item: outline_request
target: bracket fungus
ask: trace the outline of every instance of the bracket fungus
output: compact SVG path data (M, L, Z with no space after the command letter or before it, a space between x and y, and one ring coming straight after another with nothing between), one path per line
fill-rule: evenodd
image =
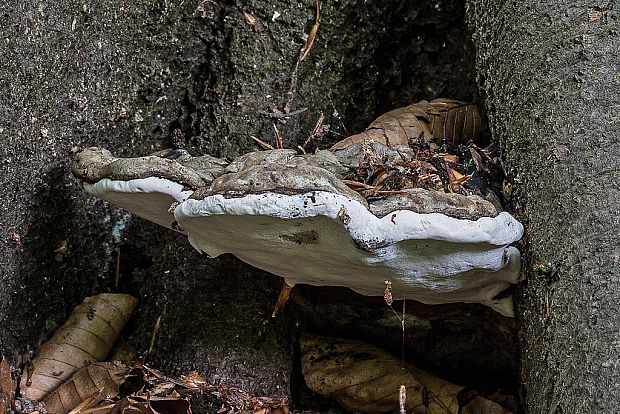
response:
M230 252L247 263L283 277L288 285L304 284L348 287L364 295L382 296L385 281L390 281L396 299L413 299L430 304L461 302L482 303L507 316L513 316L512 296L504 292L519 279L520 259L518 250L510 245L522 238L523 226L498 206L497 197L464 190L465 178L449 166L455 156L431 157L428 147L433 137L422 137L412 144L426 147L412 148L411 131L390 131L384 126L385 139L380 142L365 138L347 139L330 149L300 156L293 150L280 149L244 154L229 163L209 156L192 158L184 151L177 161L165 155L128 159L115 158L106 150L90 148L77 156L73 170L87 192L106 199L138 215L170 228L177 222L196 249L213 257ZM426 122L426 131L442 130L431 124L433 117L422 118L419 107L413 105L415 118L408 123ZM436 190L442 182L438 161L448 171L449 193ZM457 117L451 130L474 131L478 126L457 128L456 123L468 121ZM390 133L410 137L396 141L388 139ZM174 217L168 213L174 201ZM449 118L442 112L437 119Z
M186 200L196 189L209 184L217 174L221 172L227 163L222 160L210 156L192 157L184 150L163 151L149 156L136 158L116 158L106 149L93 147L84 150L77 155L73 164L73 173L78 179L81 186L86 192L111 202L141 217L166 227L179 231L169 210L172 204Z

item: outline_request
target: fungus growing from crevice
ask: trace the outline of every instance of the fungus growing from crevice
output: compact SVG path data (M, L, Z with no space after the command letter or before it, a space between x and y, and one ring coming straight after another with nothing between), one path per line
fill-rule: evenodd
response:
M520 258L518 250L510 245L522 237L523 226L506 212L501 212L501 203L483 180L491 176L489 164L498 159L490 149L479 149L471 140L469 146L459 145L460 156L440 152L435 136L410 136L420 130L445 132L449 123L453 142L458 144L467 135L478 129L479 116L471 117L472 107L446 100L446 112L433 113L428 104L413 105L384 118L406 117L401 130L392 130L395 122L373 123L366 133L385 137L378 142L362 137L344 140L329 150L307 155L284 149L255 152L238 157L230 163L209 156L193 158L183 151L175 161L168 154L132 159L114 158L108 151L92 148L80 153L74 165L74 172L87 192L104 198L143 217L173 229L176 222L196 249L213 257L230 252L245 262L283 277L288 287L300 283L322 286L344 286L365 295L382 296L386 281L391 281L395 299L412 299L431 304L459 302L482 303L507 316L513 316L512 297L504 292L519 278ZM474 158L465 169L463 158L471 153ZM477 174L479 184L473 185L467 181ZM286 284L280 302L286 299Z
M267 183L262 182L257 190L243 173L224 175L213 182L210 187L199 190L175 209L175 218L188 233L190 244L213 257L223 253L232 253L247 263L283 277L289 286L299 283L348 287L364 295L383 295L384 280L390 280L397 298L415 299L427 303L474 302L482 303L505 315L512 315L512 300L510 296L500 299L494 299L519 278L519 253L515 248L507 246L522 237L522 226L507 213L503 212L494 217L483 217L477 220L463 220L436 213L422 214L403 209L394 211L380 218L371 213L364 203L349 195L347 191L327 190L332 177L326 170L321 176L315 169L311 170L312 179L302 180L303 174L293 176L289 167L272 164L261 166L262 173L269 171ZM298 181L293 186L290 182L292 176ZM299 166L296 171L307 171ZM254 178L255 170L248 174Z

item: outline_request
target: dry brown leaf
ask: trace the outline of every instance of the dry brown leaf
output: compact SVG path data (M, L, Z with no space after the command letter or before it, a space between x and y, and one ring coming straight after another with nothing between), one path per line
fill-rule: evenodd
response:
M97 404L107 398L112 398L118 395L120 385L125 382L126 377L130 371L130 367L120 363L100 362L83 367L79 370L69 379L54 391L50 393L44 401L48 413L65 413L75 409L78 405L82 405L81 410ZM85 398L82 396L90 396L90 398Z
M427 100L405 107L395 109L384 114L379 117L374 121L370 125L364 132L348 137L332 146L331 151L337 151L367 140L373 140L384 145L393 147L409 145L409 139L417 139L423 132L425 140L429 140L432 135L428 125L429 117Z
M3 358L0 362L0 413L8 413L10 408L13 404L15 396L15 392L17 385L16 380L12 376L12 368L6 359Z
M348 137L334 145L330 150L337 151L369 139L390 147L408 146L411 141L423 137L425 142L430 142L433 137L439 140L447 140L455 144L466 143L469 139L476 141L481 129L481 118L476 105L448 99L436 99L430 102L423 101L404 107L395 109L380 116L362 133Z
M478 171L484 171L488 173L490 173L490 172L486 163L476 149L472 147L469 148L472 159L475 166Z
M314 392L335 399L348 410L372 413L399 412L399 391L402 384L407 388L406 409L408 413L421 414L456 414L458 410L457 394L464 388L402 362L385 351L365 343L357 341L327 338L318 336L303 335L300 342L301 348L302 371L307 384Z
M86 299L76 307L65 324L56 331L50 340L39 347L32 362L34 369L32 375L22 375L21 388L23 395L35 401L41 401L51 392L73 375L76 371L90 362L103 361L110 351L130 317L137 303L137 299L129 295L123 294L101 294Z
M478 396L471 401L461 410L461 414L511 414L508 410L499 404L482 397Z
M181 376L178 381L185 386L190 389L200 390L207 385L207 381L195 371L190 371L187 375Z
M162 413L171 414L191 414L191 410L189 400L185 398L151 397L132 396L126 397L121 400L108 412L112 414L128 414L132 413L141 414L158 414Z
M461 174L457 171L453 169L446 166L447 176L448 174L449 183L448 188L450 192L462 193L462 189L461 185L465 183L471 176L465 176Z
M481 119L479 111L476 105L453 100L440 98L430 102L429 114L431 119L430 128L432 135L439 140L447 140L457 145L462 143L466 143L470 140L476 141L481 131Z

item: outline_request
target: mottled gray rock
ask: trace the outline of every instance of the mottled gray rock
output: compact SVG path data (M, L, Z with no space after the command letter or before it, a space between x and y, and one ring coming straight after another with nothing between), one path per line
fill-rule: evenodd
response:
M187 152L176 150L176 156L169 158L165 157L169 152L161 152L156 155L132 158L115 158L107 149L93 147L84 150L76 156L72 168L73 174L78 178L90 183L94 183L105 178L124 181L152 177L163 178L186 186L192 189L196 189L209 184L215 176L222 173L227 163L223 160L208 156L192 158Z
M343 149L334 152L335 156L342 165L348 168L353 169L359 168L365 163L372 162L391 165L400 162L410 162L416 158L416 153L410 147L390 147L374 141L367 140L362 142L351 145Z
M301 155L292 149L277 149L275 150L258 151L248 153L235 158L226 169L226 173L235 173L249 168L253 166L267 164L277 164L293 166L303 166L308 165L323 168L329 171L341 179L350 170L343 166L335 155L331 151L323 150L318 151L314 154L305 154Z
M382 198L370 201L369 206L372 213L378 217L383 217L391 212L401 209L404 210L410 210L419 213L440 213L452 217L463 219L476 220L482 217L495 217L499 213L494 205L488 201L476 195L466 196L454 193L445 193L417 188L403 190L401 194L395 194L386 196Z
M332 173L323 168L314 166L300 158L295 162L290 164L270 163L260 163L252 165L236 173L224 174L213 181L210 186L198 189L190 198L198 200L216 194L221 194L227 197L238 197L248 194L256 194L270 191L283 194L297 194L315 191L324 191L344 195L367 206L366 200L358 193L348 187Z

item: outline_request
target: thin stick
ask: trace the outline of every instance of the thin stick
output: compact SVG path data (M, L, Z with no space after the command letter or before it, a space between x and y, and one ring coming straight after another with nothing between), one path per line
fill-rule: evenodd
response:
M272 314L272 318L274 318L275 317L277 312L282 308L288 299L289 297L290 291L292 290L292 286L288 285L285 281L284 283L278 298Z
M324 119L324 115L325 114L321 113L314 128L312 132L308 137L302 146L303 149L305 154L305 148L316 135L321 127L323 123Z
M405 385L401 385L400 388L399 396L400 410L400 414L406 414L406 389Z
M551 308L550 307L551 303L551 299L555 286L553 283L546 297L546 312L547 310L546 316L549 317L551 312Z
M316 2L316 13L315 24L309 33L305 48L303 53L300 59L300 62L304 60L308 55L316 37L317 32L320 24L320 6L318 0Z
M392 306L393 305L389 305L389 307L394 313L402 324L402 320L400 316L395 310Z
M81 402L71 410L67 413L70 414L76 414L82 412L83 412L84 408L92 404L102 393L105 387L101 387L96 391L88 397Z
M405 314L406 316L405 307L406 301L404 297L403 299L403 307L401 324L402 326L402 358L403 364L405 361Z
M80 411L81 414L90 414L95 413L99 411L112 409L117 404L111 403L107 403L109 404L104 404L96 407L90 408L83 410Z
M345 179L341 180L344 184L355 190L358 189L374 189L375 187L364 183L352 180L343 180Z
M294 70L291 76L291 83L290 88L288 94L288 99L286 104L284 108L284 112L288 114L290 111L293 102L294 92L296 86L298 73L300 64L306 57L308 55L316 37L320 22L320 8L319 1L317 0L316 3L317 12L316 13L315 24L311 30L309 34L304 47L300 53L299 57L296 62Z
M276 109L273 110L278 112L271 112L259 111L260 114L268 116L277 119L285 118L287 119L295 115L301 114L302 113L308 110L307 106L298 110L287 113L283 113Z
M274 133L276 142L276 149L284 149L281 136L275 123L272 123L274 129Z
M271 150L275 149L274 147L267 143L253 136L250 136L251 140L252 139L267 149L271 149Z
M162 318L166 311L167 304L166 306L166 303L162 312L158 318L154 327L151 338L148 351L146 354L143 362L145 362L147 357L151 354L153 350L156 337L160 327Z

